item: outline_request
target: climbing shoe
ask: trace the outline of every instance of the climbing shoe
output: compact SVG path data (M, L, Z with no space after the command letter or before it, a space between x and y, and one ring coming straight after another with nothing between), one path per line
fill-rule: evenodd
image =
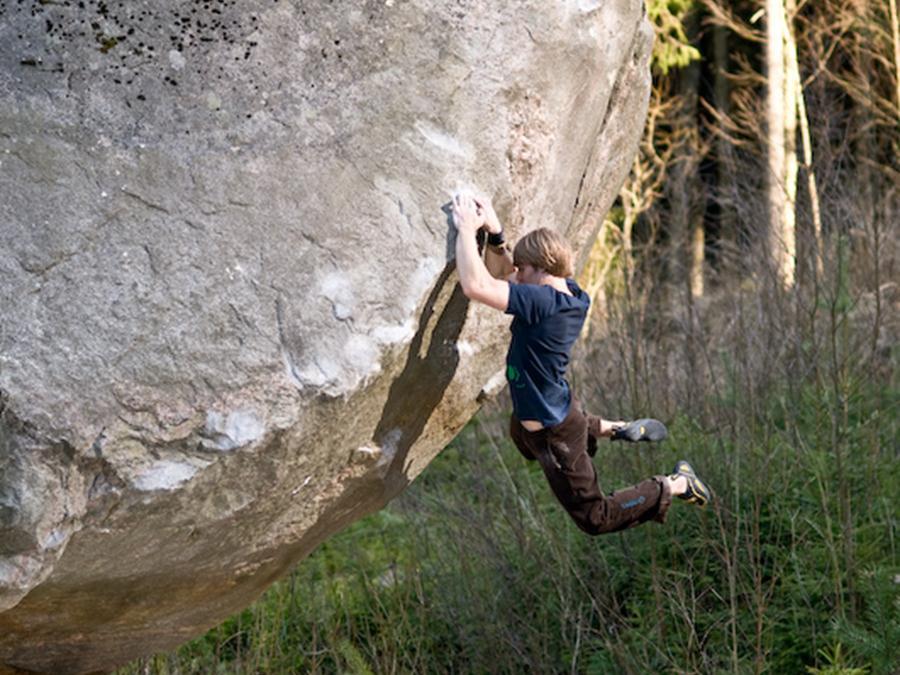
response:
M678 495L679 498L702 507L706 505L711 499L711 492L705 484L697 475L689 463L685 460L681 460L676 463L672 477L676 478L683 475L687 481L687 490L685 493Z
M664 440L667 436L667 430L664 424L658 420L646 418L630 422L624 426L614 429L611 436L611 441L622 440L630 442L649 441L659 441Z

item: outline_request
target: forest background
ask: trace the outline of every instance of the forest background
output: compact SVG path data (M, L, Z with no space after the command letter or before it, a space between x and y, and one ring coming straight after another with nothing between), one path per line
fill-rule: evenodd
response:
M652 94L645 133L631 173L603 224L580 280L594 299L592 317L576 349L572 378L588 409L614 419L653 414L668 421L671 438L659 446L603 445L595 462L607 491L669 469L677 458L688 458L714 488L715 500L706 510L675 504L668 522L597 539L582 535L555 502L538 467L523 462L506 437L508 401L490 403L398 500L328 541L251 607L176 652L135 661L121 673L520 673L900 673L900 568L897 551L900 460L898 425L900 157L900 41L897 0L648 0L648 12L656 30Z

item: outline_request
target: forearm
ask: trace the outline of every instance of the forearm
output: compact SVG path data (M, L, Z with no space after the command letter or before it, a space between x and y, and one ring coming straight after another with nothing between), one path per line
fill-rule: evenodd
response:
M495 279L506 279L514 272L514 268L512 254L507 246L500 247L486 246L485 264L488 271Z
M456 241L456 263L462 287L467 296L472 290L482 286L490 278L490 274L479 254L475 233L464 231L458 231Z

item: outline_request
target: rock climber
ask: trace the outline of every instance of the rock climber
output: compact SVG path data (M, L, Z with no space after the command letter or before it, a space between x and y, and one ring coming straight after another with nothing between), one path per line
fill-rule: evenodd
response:
M601 492L593 462L598 437L629 441L660 441L668 435L665 426L657 420L609 421L583 411L565 378L571 350L587 316L590 299L572 278L574 258L571 248L561 236L544 227L530 231L510 250L490 199L464 192L455 195L451 207L456 233L456 263L463 292L468 298L513 316L506 372L513 408L510 424L511 439L525 459L538 461L557 499L582 530L592 535L617 531L652 520L663 523L673 495L703 507L711 500L711 492L686 460L678 461L671 475L658 475L608 495ZM482 227L487 233L484 261L479 252L477 234Z

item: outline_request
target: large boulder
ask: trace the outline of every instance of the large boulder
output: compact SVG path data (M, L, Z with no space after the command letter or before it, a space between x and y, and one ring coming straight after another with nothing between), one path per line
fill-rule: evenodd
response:
M171 649L245 606L327 537L398 495L475 412L484 393L500 382L508 326L502 314L470 305L459 289L453 263L453 233L443 209L455 189L474 185L497 197L498 211L513 236L543 224L560 229L584 252L629 169L641 131L649 90L648 60L651 35L641 0L523 0L499 3L408 0L309 3L258 1L0 2L0 665L56 673L106 670L153 651Z

